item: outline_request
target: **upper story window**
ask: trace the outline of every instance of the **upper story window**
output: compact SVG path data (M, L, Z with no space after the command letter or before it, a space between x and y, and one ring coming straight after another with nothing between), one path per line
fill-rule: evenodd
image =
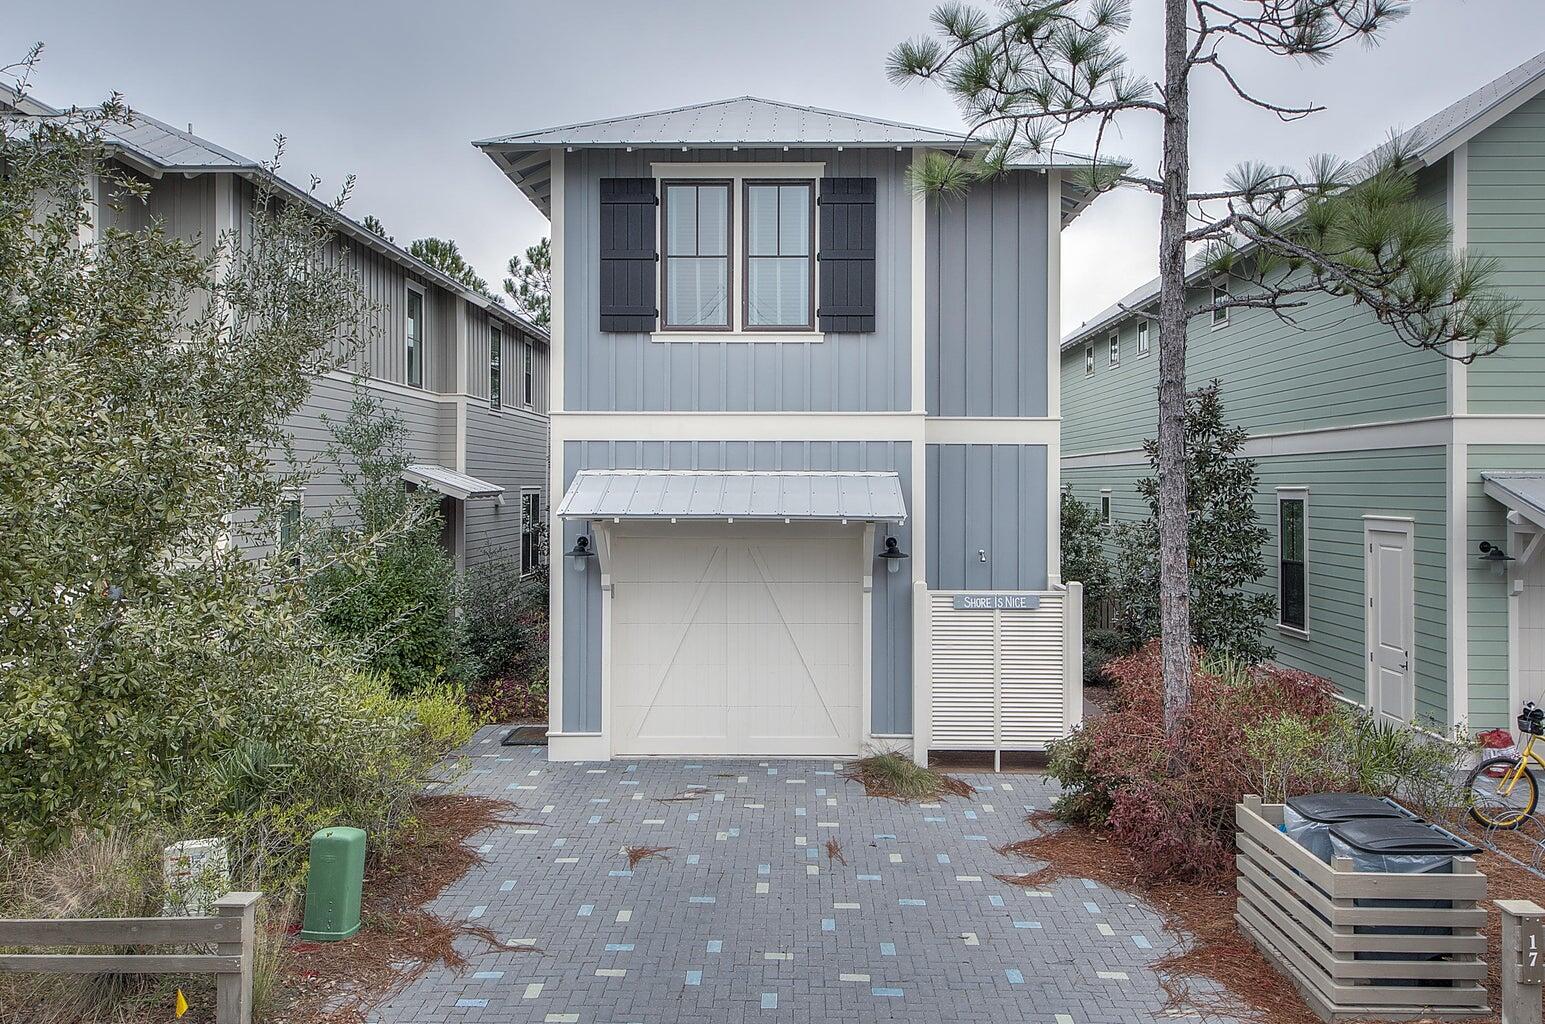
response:
M1137 325L1137 354L1138 358L1146 357L1150 351L1149 322L1145 319L1139 321Z
M1211 300L1215 307L1211 313L1211 323L1214 327L1226 325L1229 321L1229 309L1225 307L1218 307L1216 304L1227 301L1231 296L1226 282L1213 285L1211 292Z
M501 373L503 338L502 332L498 327L490 325L489 360L489 404L492 409L500 409L502 402L502 384Z
M1111 526L1113 522L1112 513L1112 501L1111 492L1108 488L1101 491L1100 502L1100 521L1103 526Z
M665 329L730 330L730 207L731 185L730 181L665 182L662 276Z
M1085 353L1085 370L1086 376L1092 375L1095 371L1095 353L1094 346L1092 343L1086 346Z
M523 382L523 404L528 408L534 407L534 345L527 339L523 344L522 362Z
M1109 337L1109 346L1108 361L1110 366L1115 367L1120 366L1120 337L1119 332L1113 332Z
M745 239L743 324L746 329L813 331L814 327L814 183L809 181L746 181L743 230Z
M1306 492L1283 490L1278 492L1279 538L1279 563L1278 592L1279 626L1290 631L1307 632L1306 543Z
M406 366L405 381L410 386L422 388L425 339L424 293L410 284L407 291L406 337Z

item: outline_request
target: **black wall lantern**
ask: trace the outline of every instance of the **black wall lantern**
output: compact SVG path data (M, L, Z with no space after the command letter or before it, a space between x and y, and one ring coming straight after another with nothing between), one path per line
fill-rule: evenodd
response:
M580 573L585 572L590 558L595 558L595 553L590 547L590 540L588 536L580 535L576 540L574 546L567 554L573 559L573 570Z
M885 561L888 573L899 573L901 566L901 562L909 558L909 554L902 551L896 538L892 537L887 537L884 542L884 550L877 556Z
M1494 545L1487 541L1479 542L1480 560L1490 566L1494 574L1500 576L1505 574L1507 563L1516 560L1513 556L1508 555L1500 546Z

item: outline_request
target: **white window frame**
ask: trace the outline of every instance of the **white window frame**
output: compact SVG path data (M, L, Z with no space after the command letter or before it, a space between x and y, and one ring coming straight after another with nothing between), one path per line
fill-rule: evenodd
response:
M498 325L490 323L489 348L489 407L496 412L502 408L503 376L503 353L502 349L504 332Z
M1108 339L1108 365L1111 367L1119 367L1121 358L1120 351L1120 330L1111 332Z
M544 563L542 555L540 530L542 517L545 511L542 507L542 491L540 487L521 487L519 504L522 558L521 575L528 576L538 571ZM527 514L527 501L535 497L537 506L535 519ZM525 559L526 540L530 533L531 555L531 564L528 569Z
M1215 308L1211 312L1211 327L1215 329L1225 327L1229 325L1230 310L1226 308L1219 309ZM1227 281L1214 283L1211 287L1211 304L1217 304L1221 299L1227 299L1231 297Z
M1144 318L1137 322L1137 359L1146 358L1150 353L1150 328L1148 319Z
M403 382L405 386L423 390L428 376L429 320L429 307L426 288L412 281L407 281L405 290L404 327L404 369ZM417 339L419 379L416 384L411 379L413 344L414 340L409 325L413 322L410 314L411 300L406 296L417 295L419 299L419 335Z
M1278 630L1285 634L1303 639L1310 638L1308 570L1310 564L1309 531L1309 489L1305 486L1284 486L1276 488L1277 537L1276 556ZM1299 501L1302 505L1303 548L1301 561L1304 568L1304 602L1303 627L1283 623L1283 582L1282 573L1283 551L1283 501Z
M698 329L683 327L653 331L650 340L663 343L706 342L774 342L825 341L827 336L819 328L818 311L813 331L749 328L744 323L742 264L745 251L743 205L746 181L763 182L773 178L814 181L813 192L818 204L820 179L826 176L826 164L821 162L757 163L722 162L718 163L655 162L650 165L656 184L656 193L664 204L664 183L702 179L725 180L731 184L729 215L730 226L729 329ZM665 260L665 216L657 218L659 263L656 286L661 308L660 325L664 323L665 294L662 273ZM813 204L811 210L813 242L812 262L817 259L820 250L819 205ZM819 294L812 292L812 305L819 311Z
M523 339L522 359L523 391L523 404L525 408L530 409L534 408L534 357L535 347L531 339Z
M1095 372L1095 347L1092 341L1085 346L1085 377L1092 376Z
M1114 514L1111 488L1103 488L1100 492L1100 503L1099 507L1100 519L1100 524L1103 528L1110 529L1114 524Z

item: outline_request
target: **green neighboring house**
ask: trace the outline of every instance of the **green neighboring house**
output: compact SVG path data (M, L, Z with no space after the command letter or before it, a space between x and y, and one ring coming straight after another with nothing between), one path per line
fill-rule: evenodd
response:
M1456 246L1497 258L1497 284L1521 301L1528 326L1505 350L1467 365L1404 345L1371 317L1340 299L1319 298L1289 326L1267 310L1239 310L1190 322L1187 365L1189 386L1220 379L1229 420L1249 430L1246 453L1259 461L1258 513L1271 534L1266 585L1278 596L1279 620L1268 629L1279 662L1329 678L1342 695L1390 719L1477 728L1507 724L1523 699L1545 703L1545 380L1545 56L1541 54L1412 129L1420 160L1419 194L1447 210ZM1148 515L1134 483L1151 472L1140 444L1156 432L1157 333L1155 281L1076 329L1062 343L1062 481L1113 523ZM1220 282L1194 276L1197 301Z

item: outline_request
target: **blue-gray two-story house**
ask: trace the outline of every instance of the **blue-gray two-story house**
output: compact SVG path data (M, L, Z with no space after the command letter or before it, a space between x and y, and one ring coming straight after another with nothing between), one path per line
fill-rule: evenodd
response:
M878 745L925 759L930 749L1026 750L1062 735L1080 718L1080 610L1059 577L1059 235L1088 199L1054 159L1023 165L953 201L924 198L910 188L908 169L931 149L957 151L961 136L894 122L747 97L494 138L477 143L552 222L552 328L552 574L549 749L555 761L650 755L852 755Z

